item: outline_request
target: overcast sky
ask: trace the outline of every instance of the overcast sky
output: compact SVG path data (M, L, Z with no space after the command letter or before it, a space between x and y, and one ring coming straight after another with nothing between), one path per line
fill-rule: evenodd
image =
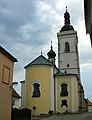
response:
M41 54L41 49L44 55L47 59L47 53L50 49L51 40L52 42L54 51L55 51L57 55L58 46L57 33L61 28L64 24L64 15L66 6L68 7L68 11L70 14L71 18L71 23L76 31L77 31L78 37L79 60L80 60L81 80L84 87L85 93L85 97L90 99L91 101L92 99L92 50L89 35L86 35L84 17L84 11L83 0L0 0L0 45L3 47L18 59L18 63L15 64L14 75L14 80L20 82L20 81L25 79L25 73L24 66L25 66L30 62Z

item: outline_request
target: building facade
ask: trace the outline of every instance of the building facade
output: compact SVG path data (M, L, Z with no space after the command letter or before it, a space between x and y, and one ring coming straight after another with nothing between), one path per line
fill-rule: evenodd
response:
M12 92L12 100L13 108L21 109L20 108L20 104L21 96L17 93L15 89L13 87Z
M54 82L53 78L54 72L54 64L53 64L42 55L41 55L38 57L32 62L25 67L26 71L26 82L25 80L26 88L26 106L27 108L31 108L33 114L39 114L43 113L47 114L49 110L53 110L54 112Z
M15 58L8 52L2 47L0 45L0 91L2 91L0 95L1 95L0 100L0 109L1 107L0 112L0 119L3 120L10 120L11 118L12 101L12 86L13 76L14 62L17 62L17 59Z
M59 72L55 74L56 78L55 76L56 86L56 111L60 113L65 112L70 112L74 113L79 111L79 105L78 98L79 100L78 95L78 81L77 83L78 78L76 74L63 73L59 71Z
M78 82L78 98L79 106L78 106L80 110L83 110L84 106L84 92L83 87L81 83L80 72L79 60L78 49L78 42L77 31L75 31L73 26L71 25L70 20L70 15L68 11L67 12L67 8L66 6L66 11L64 15L64 25L61 29L57 34L58 42L58 65L61 72L64 72L72 74L76 74L78 77L77 84Z
M70 15L67 10L67 7L64 15L65 23L63 27L61 28L60 32L57 33L58 41L58 64L59 68L56 67L55 63L55 59L56 55L54 51L53 52L52 42L51 44L51 48L49 52L47 53L48 57L48 59L43 56L42 54L35 59L26 66L25 67L25 81L21 83L22 89L21 91L26 90L24 91L25 95L24 100L21 101L25 101L25 106L30 109L32 110L32 114L36 115L39 114L48 114L49 112L58 113L71 112L73 113L78 112L83 109L84 103L84 92L83 87L81 83L80 76L79 60L78 53L78 41L77 32L73 30L75 29L73 27L70 23Z

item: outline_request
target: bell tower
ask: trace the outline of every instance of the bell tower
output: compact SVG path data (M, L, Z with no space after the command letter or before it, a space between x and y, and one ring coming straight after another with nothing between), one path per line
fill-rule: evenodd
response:
M67 6L66 8L66 12L64 14L64 25L61 29L57 34L58 42L58 66L61 71L61 72L65 72L74 74L78 74L80 80L80 71L79 64L78 49L78 40L77 33L74 29L70 22L70 15L68 11L67 10Z

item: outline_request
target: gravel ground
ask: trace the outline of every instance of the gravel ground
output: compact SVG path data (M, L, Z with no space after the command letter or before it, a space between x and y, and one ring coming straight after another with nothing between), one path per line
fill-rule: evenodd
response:
M58 115L46 118L41 119L44 120L92 120L92 113L81 113L79 114L72 114L62 115ZM40 119L35 119L38 120Z

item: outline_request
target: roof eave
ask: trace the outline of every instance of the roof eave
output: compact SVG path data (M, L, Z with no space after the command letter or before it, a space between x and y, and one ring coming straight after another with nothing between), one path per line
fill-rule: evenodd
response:
M32 66L44 65L49 66L54 66L54 64L49 65L51 64L31 64L33 65L28 65L24 67L25 69Z
M14 57L2 47L0 45L0 52L4 53L3 54L9 58L14 62L18 62L18 60Z
M67 73L59 73L59 72L54 75L56 76L79 76L77 74Z

